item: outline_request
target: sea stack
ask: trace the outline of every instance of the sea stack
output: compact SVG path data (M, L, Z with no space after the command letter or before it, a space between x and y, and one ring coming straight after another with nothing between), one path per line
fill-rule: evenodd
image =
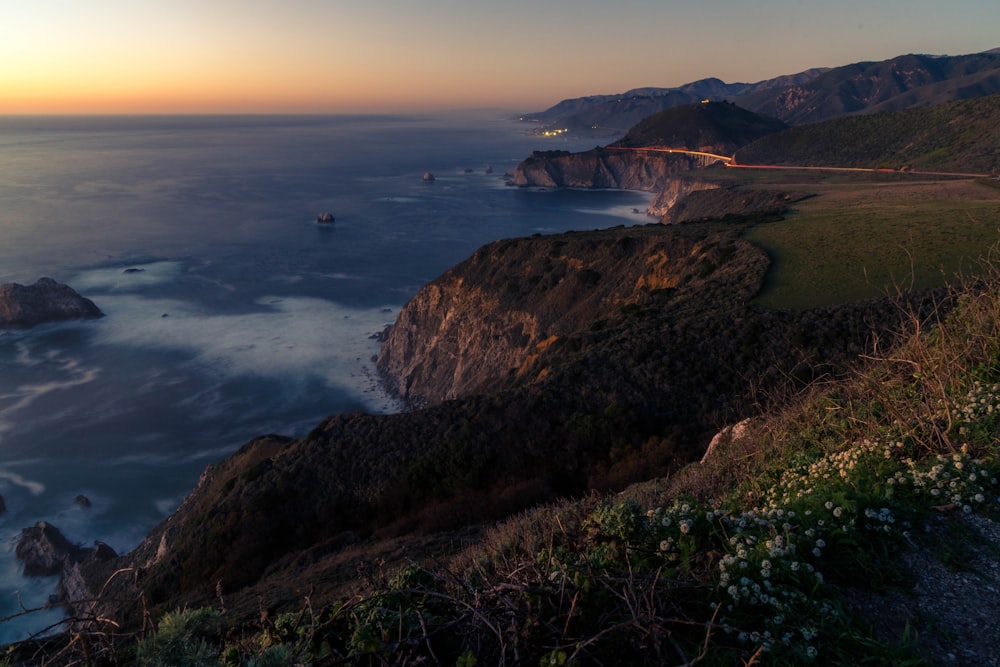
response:
M47 322L81 318L97 318L103 315L96 305L90 300L82 296L67 285L59 283L51 278L42 277L34 285L26 286L15 283L0 284L0 328L27 328Z

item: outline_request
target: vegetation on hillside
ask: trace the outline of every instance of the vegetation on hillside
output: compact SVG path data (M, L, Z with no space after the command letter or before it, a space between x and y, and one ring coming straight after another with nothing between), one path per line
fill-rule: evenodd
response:
M726 155L760 138L786 129L787 125L778 120L762 116L726 102L708 102L681 106L660 112L643 120L631 128L623 138L611 145L622 147L652 147L659 146L697 150L707 150Z
M136 623L146 609L157 613L184 605L202 605L214 599L216 582L226 594L231 613L252 617L265 590L269 605L286 606L312 584L317 604L343 593L344 577L327 576L325 556L372 537L421 535L504 515L560 497L607 490L669 473L699 457L712 432L756 412L785 390L827 375L844 372L875 335L882 337L899 326L899 313L887 299L800 312L764 310L749 305L767 265L764 254L738 237L743 224L659 225L499 242L490 248L495 260L475 282L513 301L531 300L569 280L587 279L595 290L612 278L566 267L589 264L594 256L618 251L667 262L676 284L645 284L636 275L635 298L598 309L574 331L563 333L493 393L471 396L399 415L346 414L329 418L302 440L263 438L206 472L201 483L171 520L158 527L137 551L105 567L143 567L142 579L120 578L108 593L122 601L115 613ZM525 251L538 261L525 262Z
M655 480L610 498L597 496L545 506L505 522L456 559L429 566L416 564L374 575L368 590L356 597L319 605L308 594L296 609L235 628L227 624L224 596L201 608L169 612L132 642L118 643L104 633L80 632L62 639L67 655L100 657L110 664L402 664L406 663L538 665L591 664L927 664L919 627L896 633L859 614L851 601L854 588L907 589L913 576L899 556L915 549L946 558L928 528L946 526L950 550L978 548L975 533L961 530L970 516L996 517L1000 508L1000 276L993 273L948 295L955 308L927 316L908 310L894 342L874 346L867 365L841 381L822 383L728 432L701 463L694 463L669 479ZM38 660L25 644L12 657ZM930 619L940 627L948 618Z
M911 169L985 174L996 173L1000 168L1000 95L985 97L888 113L848 116L797 127L765 137L737 151L736 160L744 164L798 165L873 168Z

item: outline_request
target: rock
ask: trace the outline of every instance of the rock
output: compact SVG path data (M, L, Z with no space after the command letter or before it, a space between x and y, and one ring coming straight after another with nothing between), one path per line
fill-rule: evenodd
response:
M32 527L22 529L15 548L15 556L24 563L23 575L29 577L60 576L57 593L49 598L56 602L60 601L68 605L91 597L92 592L85 580L84 570L90 567L98 567L103 563L117 557L116 552L104 542L96 542L95 547L87 548L72 543L54 526L42 520Z
M318 215L316 220L318 223L329 224L333 223L335 221L335 217L331 213L327 212L323 212Z
M433 182L435 179L434 175L430 172L424 172L422 179L425 182Z
M6 507L5 500L1 494L0 497L0 514L2 514L6 512Z
M133 267L123 269L122 274L130 274L141 273L146 270L142 268Z
M735 424L727 426L713 436L705 452L700 461L700 465L704 465L717 447L724 443L734 443L745 437L750 423L750 418L747 418Z
M485 173L488 174L492 174L494 170L492 166L493 165L487 165L485 169Z
M81 507L86 508L91 507L91 502L89 498L83 494L79 494L74 498L74 502Z
M82 548L69 542L56 527L42 520L32 527L22 529L15 550L15 556L24 563L23 576L33 577L58 575L70 563L81 560L84 554Z
M94 318L101 317L102 313L92 301L80 295L70 287L43 276L32 286L24 286L17 283L8 283L0 285L0 328L28 328L46 322L82 318Z

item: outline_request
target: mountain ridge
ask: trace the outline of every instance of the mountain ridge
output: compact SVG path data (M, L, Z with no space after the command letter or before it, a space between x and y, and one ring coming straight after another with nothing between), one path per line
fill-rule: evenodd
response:
M1000 92L1000 48L984 52L955 56L937 56L908 54L881 61L860 62L831 68L815 68L750 84L742 83L728 84L718 79L705 79L671 88L642 87L616 95L596 95L564 100L543 111L522 115L523 119L549 127L565 128L575 132L603 132L622 131L659 111L708 98L717 101L728 100L752 111L796 125L822 120L842 114L895 110Z

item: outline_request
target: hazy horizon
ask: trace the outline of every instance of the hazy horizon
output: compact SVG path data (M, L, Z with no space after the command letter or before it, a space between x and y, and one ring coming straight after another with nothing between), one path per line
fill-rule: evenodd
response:
M712 76L731 82L754 82L815 67L831 67L913 53L952 55L981 52L1000 46L994 31L1000 23L1000 3L969 0L944 3L925 0L827 3L804 0L763 0L752 5L731 0L703 0L697 4L626 0L612 5L584 0L484 2L375 0L369 3L313 0L148 0L139 4L124 0L40 0L5 5L0 12L0 114L281 114L420 113L466 109L536 112L568 97L619 93L636 87L671 87Z

